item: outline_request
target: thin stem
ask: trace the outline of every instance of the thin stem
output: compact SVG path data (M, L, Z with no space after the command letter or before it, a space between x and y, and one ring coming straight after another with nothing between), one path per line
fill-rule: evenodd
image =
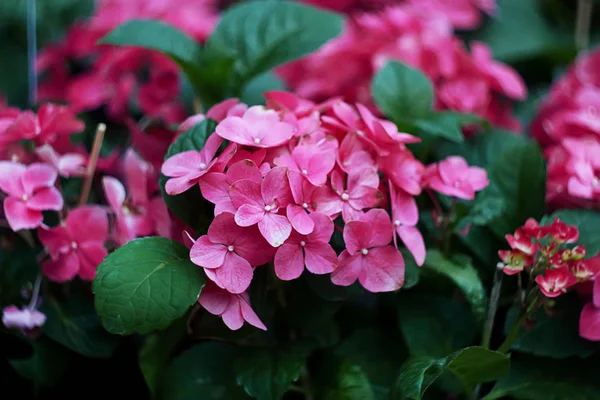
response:
M589 45L590 35L590 30L593 6L592 0L578 0L577 14L576 18L575 37L575 43L578 51L580 51L587 49Z
M100 123L97 128L93 145L91 152L89 161L86 170L84 183L79 202L80 206L86 204L88 199L99 156L106 129L106 124Z
M28 67L29 105L34 106L37 102L37 88L38 84L37 79L37 70L36 66L37 56L37 42L36 9L36 0L27 0L27 47Z
M491 292L488 311L487 318L484 325L484 329L482 339L482 346L489 350L493 328L499 300L502 283L502 281L504 274L501 268L496 268L494 275L492 291Z
M438 218L443 216L444 214L439 202L431 190L427 190L427 192L433 203L435 207L438 214Z
M515 322L505 340L502 344L497 351L503 353L507 353L511 346L518 336L520 329L522 325L537 308L538 304L538 293L534 293L531 303L526 310L521 310L520 315L516 322Z
M342 233L343 233L343 228L336 224L334 224L334 225L336 229L337 230Z
M39 296L39 294L43 277L41 273L39 273L36 278L33 289L32 294L29 305L29 308L32 309L36 308Z

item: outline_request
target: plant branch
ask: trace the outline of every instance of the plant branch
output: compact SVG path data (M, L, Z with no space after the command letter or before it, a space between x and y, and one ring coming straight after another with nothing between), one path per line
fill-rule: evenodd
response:
M590 30L593 6L592 0L578 0L577 14L576 18L575 37L575 44L578 51L582 51L588 48L590 39Z
M106 129L106 124L100 123L97 128L93 145L91 152L89 161L85 173L85 178L84 183L79 202L79 205L83 205L86 204L88 199L99 156Z
M498 305L504 272L503 272L502 268L497 268L494 274L492 291L491 292L488 310L487 318L485 322L484 327L482 338L482 346L489 350L493 328Z

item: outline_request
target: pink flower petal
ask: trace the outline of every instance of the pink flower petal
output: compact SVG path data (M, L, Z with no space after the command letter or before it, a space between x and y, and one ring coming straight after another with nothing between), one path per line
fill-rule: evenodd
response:
M108 253L103 244L103 243L86 242L80 245L77 250L77 255L80 263L78 275L85 280L93 280L96 274L96 269L104 259Z
M102 181L103 185L104 191L107 201L113 210L117 212L121 212L122 206L126 198L125 187L116 178L105 176Z
M210 281L208 281L200 293L199 302L208 312L214 315L220 315L224 313L232 300L233 295L226 291L220 288L215 284Z
M173 178L168 179L165 185L165 190L167 194L172 196L180 194L185 192L191 188L196 184L196 180L190 180L190 177L186 175L181 177Z
M369 224L370 224L371 235L372 235L370 247L375 246L383 246L387 245L392 241L393 231L393 227L388 214L384 209L371 209L360 220Z
M248 123L238 116L229 116L218 124L215 130L216 133L223 138L235 143L243 145L255 145L253 133Z
M34 195L26 202L28 208L41 211L46 210L51 210L58 211L62 209L64 204L63 199L60 193L56 188L52 187L38 189Z
M363 268L363 256L359 253L354 255L350 255L347 250L344 250L338 258L338 266L331 274L331 279L333 283L339 286L350 286L357 280Z
M245 179L261 184L262 182L262 175L260 171L256 165L252 160L248 159L244 159L235 163L228 168L226 175L230 182L233 183Z
M304 248L305 254L305 264L307 269L314 274L325 274L334 271L338 262L337 255L331 246L325 242L311 242L306 244Z
M227 247L221 244L214 244L205 234L199 238L193 245L190 251L190 258L193 263L204 268L218 268L223 265L225 258L228 253Z
M145 162L130 148L125 155L124 166L128 192L134 204L142 205L149 203L147 186L149 165Z
M231 185L229 189L229 193L232 203L237 209L243 205L252 205L256 207L263 208L265 205L261 195L261 185L253 181L247 180L241 180Z
M55 262L54 260L45 262L42 265L42 272L51 280L57 282L65 282L73 279L79 271L80 266L78 256L72 251L61 255Z
M79 243L90 242L97 242L104 243L107 239L109 230L107 213L105 209L99 206L83 206L72 210L68 215L66 219L66 227L71 237Z
M239 302L236 298L230 302L230 303L226 309L221 316L226 326L230 329L235 331L239 329L243 326L244 320Z
M236 224L242 227L246 227L254 225L262 221L265 217L266 213L264 207L257 206L252 204L243 204L236 212L235 216L235 220Z
M25 194L25 190L22 185L21 178L24 174L26 167L22 164L6 161L0 161L0 190L1 190L11 196L21 198Z
M253 268L247 261L234 252L227 252L223 265L214 271L218 282L228 291L232 293L242 293L248 288L251 282L253 274Z
M271 213L266 213L258 224L259 231L271 246L278 247L282 245L290 236L292 228L290 223L286 217Z
M60 225L54 228L40 228L38 231L38 237L44 246L48 249L50 255L54 260L58 257L60 253L64 253L71 250L73 239L66 227Z
M592 303L588 303L583 308L580 316L579 327L579 335L584 338L591 341L600 341L600 309L595 307Z
M410 226L397 226L397 232L400 238L410 252L413 256L417 265L422 266L425 260L426 252L424 241L422 236L420 232L416 227Z
M4 212L9 225L14 232L23 229L32 229L36 228L42 224L43 218L42 212L28 208L25 202L11 197L9 197L4 200Z
M245 298L248 296L244 293L239 296L239 301L241 312L243 319L251 325L259 329L266 331L267 329L263 322L259 318L251 307L250 302L249 304L249 299Z
M266 174L261 187L261 193L264 204L271 205L275 203L279 207L285 207L292 201L292 197L287 176L287 168L283 167L275 167Z
M600 308L600 278L596 279L594 279L593 290L593 302L595 307Z
M289 204L286 209L286 213L289 220L293 228L299 233L304 235L308 235L313 231L314 227L314 222L307 213L307 211L303 208L294 204Z
M205 170L208 165L207 161L199 151L189 150L173 155L164 162L161 168L161 172L166 176L171 177L178 177L191 175L190 179L194 179L191 176L198 177L203 171L200 167L201 163L205 163Z
M230 202L228 190L230 185L226 175L222 173L208 173L202 177L202 178L199 182L200 189L203 197L214 204L217 204L225 201Z
M399 289L404 284L404 261L400 252L392 246L386 246L369 250L369 253L364 257L363 268L359 276L359 281L364 288L372 292L387 292Z
M304 260L302 248L299 244L285 244L277 249L274 260L274 269L275 273L279 279L287 281L299 278L304 269Z
M26 194L33 194L36 189L44 188L53 186L57 178L57 171L48 164L34 163L28 166L22 177L22 183Z
M313 232L308 235L307 238L309 242L323 242L328 243L330 240L334 230L334 224L330 217L326 215L316 212L309 215L312 220L314 224L314 228Z
M344 227L343 235L346 246L346 250L350 256L359 251L370 247L372 235L370 231L371 227L367 222L355 221L349 221Z
M397 220L399 224L414 226L418 223L419 215L417 204L415 198L401 189L396 189L391 181L389 182L390 188L392 214L392 220L395 225Z

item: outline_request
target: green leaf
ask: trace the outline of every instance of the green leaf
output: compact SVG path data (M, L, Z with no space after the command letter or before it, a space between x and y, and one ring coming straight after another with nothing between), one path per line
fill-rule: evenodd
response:
M436 359L429 357L419 357L408 360L402 367L397 383L394 399L404 400L409 399L420 400L425 392L434 381L447 371L451 372L461 384L466 395L471 395L476 384L496 380L508 374L510 365L510 360L508 355L486 349L482 347L469 347L460 350L447 357Z
M482 322L486 312L486 291L476 269L472 265L468 257L463 257L454 261L446 259L438 249L428 249L426 259L423 267L427 269L443 275L450 279L461 291L471 306L474 315Z
M241 88L254 77L262 74L277 66L312 53L328 41L342 32L343 18L337 14L293 2L269 0L244 3L231 7L222 15L219 23L207 43L207 51L216 48L225 50L235 61L234 68L236 87Z
M59 304L55 301L46 302L39 308L47 317L46 323L42 326L42 330L48 337L70 349L84 356L104 358L112 355L116 342L115 337L111 336L103 329L91 303L83 300L72 299L63 304Z
M282 91L286 90L284 82L273 73L266 73L256 77L249 82L244 89L240 97L240 101L249 105L265 105L265 100L263 94L268 91L273 91L275 90Z
M30 358L24 359L17 359L9 360L10 364L21 376L44 385L51 385L57 382L62 376L68 364L71 360L71 354L66 349L46 338L42 338L32 342L34 351Z
M414 121L415 126L426 133L435 137L440 137L455 142L464 142L464 137L461 127L469 125L481 125L484 121L478 116L471 114L464 114L452 111L437 111L429 114Z
M580 235L577 244L582 244L586 246L586 250L589 255L596 255L600 250L600 236L598 233L598 228L600 225L600 213L592 210L579 209L575 210L561 210L543 218L540 223L543 225L548 225L557 217L566 224L575 225L579 230Z
M295 381L300 377L301 370L306 361L306 353L301 349L248 348L242 350L238 350L238 356L234 365L238 384L244 387L245 391L251 396L260 400L279 400L291 385Z
M459 232L470 225L473 226L485 226L501 216L504 211L505 205L504 199L500 197L492 196L490 192L485 192L485 191L478 195L477 195L466 215L460 219L455 229L455 231Z
M597 359L585 365L581 360L555 360L538 357L519 357L512 360L509 374L497 382L491 392L482 400L492 400L508 398L519 400L600 400L600 389L597 385Z
M166 329L160 332L148 336L145 341L139 352L139 365L146 382L153 394L158 393L160 381L168 364L172 353L181 340L187 333L187 320L185 317L177 320Z
M410 291L402 293L398 300L398 320L399 326L411 356L430 356L435 358L442 357L458 349L469 345L477 334L478 328L468 308L452 300L427 293L414 293Z
M201 195L198 184L181 194L173 196L168 195L165 191L165 184L168 178L161 174L159 180L159 184L163 199L170 211L189 226L200 232L205 231L213 218L213 208L210 202L204 199ZM169 148L165 157L166 160L174 155L185 151L192 150L200 151L203 147L208 137L213 134L216 126L216 122L206 118L187 131L183 132Z
M413 256L405 249L401 249L401 252L404 258L405 264L405 278L404 283L402 287L403 290L409 289L417 285L420 279L420 267L416 263Z
M571 296L561 299L549 316L544 309L538 310L535 315L533 326L521 329L519 335L510 348L525 353L559 359L575 356L588 357L598 349L598 344L580 338L578 328L581 303ZM505 335L509 332L516 320L518 312L518 308L514 307L509 310L505 325Z
M225 399L230 400L238 400L249 399L241 387L237 386L235 382L235 375L232 367L239 349L226 343L212 342L206 342L195 346L183 353L174 360L164 378L164 383L161 388L159 399L168 400L194 400L198 399L215 400Z
M376 399L374 391L364 370L359 366L332 353L322 353L315 362L314 369L311 369L311 375L315 392L315 398L318 400L372 400Z
M189 307L197 301L205 279L198 267L190 262L188 249L180 243L161 237L150 237L136 239L124 245L108 255L98 268L96 277L93 282L93 291L95 295L95 308L105 328L110 332L116 334L131 334L137 332L143 334L168 326L171 322L184 314Z

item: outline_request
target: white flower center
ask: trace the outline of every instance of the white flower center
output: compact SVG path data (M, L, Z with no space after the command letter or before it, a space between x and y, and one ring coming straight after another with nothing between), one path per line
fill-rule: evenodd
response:
M304 202L303 204L302 202L302 207L306 209L308 208L308 204Z
M266 212L270 212L272 208L272 206L270 205L266 205L264 208L264 209Z
M25 193L22 197L23 202L24 201L28 201L28 197Z
M303 248L306 244L306 242L305 241L301 241L300 244Z
M593 187L596 188L598 187L600 183L598 178L596 177L594 177L592 183Z
M349 193L344 192L341 196L342 200L344 201L348 201L350 197L348 194Z
M306 169L302 169L301 171L303 175L304 173L304 175L308 174L308 171Z
M206 164L204 163L200 163L199 168L202 170L206 169Z
M234 251L234 247L233 245L229 245L227 248L227 249L229 252L233 252Z
M394 223L395 226L400 226L401 222L399 220L395 220Z
M363 255L367 255L368 253L368 249L364 248L361 250L361 252Z
M74 241L72 241L71 246L73 249L77 249L78 246L76 242Z
M255 144L260 144L261 140L260 138L254 138L254 140L253 140Z

